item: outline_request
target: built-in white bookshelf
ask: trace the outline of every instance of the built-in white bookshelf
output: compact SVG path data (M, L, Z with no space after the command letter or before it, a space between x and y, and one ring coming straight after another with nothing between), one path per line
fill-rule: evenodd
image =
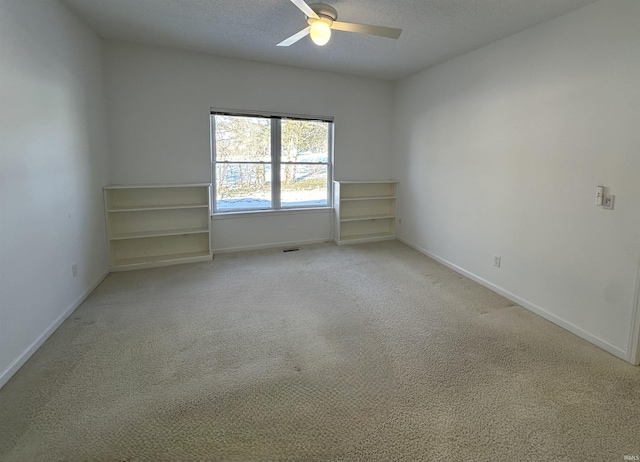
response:
M104 196L111 271L119 271L182 263L211 260L212 256L210 241L210 184L176 184L174 185L113 185L104 187Z
M395 239L396 235L397 181L334 181L334 198L335 218L334 239L337 244L359 243Z

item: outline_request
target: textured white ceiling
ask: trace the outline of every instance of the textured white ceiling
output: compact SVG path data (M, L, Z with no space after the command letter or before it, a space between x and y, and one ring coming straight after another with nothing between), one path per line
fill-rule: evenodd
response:
M289 47L275 47L278 43L306 26L303 14L288 0L59 0L103 38L170 47L244 59L392 80L401 78L596 1L594 0L326 0L338 10L339 20L399 28L403 29L401 37L395 40L334 30L331 41L324 48L313 45L308 37Z

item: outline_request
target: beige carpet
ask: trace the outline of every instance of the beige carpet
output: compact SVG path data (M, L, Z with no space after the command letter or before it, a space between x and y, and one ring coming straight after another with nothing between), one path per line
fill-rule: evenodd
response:
M623 461L625 455L640 455L640 371L395 241L357 246L316 245L286 254L275 250L218 256L214 262L111 274L0 392L0 460L7 461L401 461Z

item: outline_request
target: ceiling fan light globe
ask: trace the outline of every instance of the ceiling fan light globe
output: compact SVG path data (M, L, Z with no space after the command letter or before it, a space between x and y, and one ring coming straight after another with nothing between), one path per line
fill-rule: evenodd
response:
M312 23L310 29L310 35L312 40L315 44L319 46L323 46L330 41L331 33L331 29L329 25L323 21L319 20Z

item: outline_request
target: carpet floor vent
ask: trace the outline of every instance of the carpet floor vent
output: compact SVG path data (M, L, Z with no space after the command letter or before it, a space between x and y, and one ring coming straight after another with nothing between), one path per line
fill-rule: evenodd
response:
M293 252L298 251L301 249L299 248L290 248L288 249L283 249L282 252Z

